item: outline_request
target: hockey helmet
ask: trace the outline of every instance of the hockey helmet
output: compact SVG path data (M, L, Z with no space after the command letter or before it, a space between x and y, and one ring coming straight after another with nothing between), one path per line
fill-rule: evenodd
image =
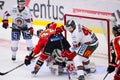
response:
M76 28L75 21L73 20L68 20L66 24L66 28L69 28L70 26L75 29Z
M17 0L17 4L25 4L25 0Z
M112 34L113 32L114 36L119 36L120 34L120 25L116 26L116 24L112 29Z
M48 23L46 27L47 30L50 26L50 25L54 23L55 22L50 22L52 23Z
M39 37L41 32L43 31L43 29L39 29L38 31L37 29L37 37Z

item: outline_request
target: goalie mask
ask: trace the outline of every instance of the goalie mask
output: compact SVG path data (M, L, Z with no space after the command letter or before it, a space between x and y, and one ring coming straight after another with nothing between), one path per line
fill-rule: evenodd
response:
M120 25L116 26L116 24L112 29L112 31L115 37L116 37L120 35Z

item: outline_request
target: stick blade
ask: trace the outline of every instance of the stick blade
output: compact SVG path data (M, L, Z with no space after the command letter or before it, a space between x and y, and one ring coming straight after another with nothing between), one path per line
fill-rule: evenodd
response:
M1 77L2 76L6 74L7 74L7 72L5 73L0 72Z

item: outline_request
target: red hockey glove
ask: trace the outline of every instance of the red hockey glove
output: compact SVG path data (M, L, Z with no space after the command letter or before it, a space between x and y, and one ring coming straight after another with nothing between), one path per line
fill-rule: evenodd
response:
M70 52L69 50L65 50L65 51L61 53L62 58L63 57L67 57L69 60L73 60L76 55L76 53L74 52Z
M69 52L68 58L69 60L73 60L76 55L76 53L75 52L71 52L70 54Z
M63 57L67 57L70 52L69 50L66 50L62 52L61 55Z
M6 29L8 28L9 24L8 25L8 20L2 20L3 24L2 27Z
M60 33L64 31L64 29L65 31L64 26L61 26L56 28L56 33Z
M32 63L31 62L31 61L33 57L27 56L26 55L24 62L26 66Z
M32 36L34 34L34 30L32 26L30 29L29 27L30 33Z
M115 69L115 67L110 65L109 65L107 69L108 74L109 73L112 73Z

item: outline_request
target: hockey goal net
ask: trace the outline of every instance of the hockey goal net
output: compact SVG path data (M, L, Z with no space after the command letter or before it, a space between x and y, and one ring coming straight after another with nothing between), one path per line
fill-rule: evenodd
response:
M86 14L82 15L84 14L65 14L64 17L64 23L65 25L67 20L71 20L71 19L78 23L79 23L85 26L94 32L97 36L99 41L99 45L98 48L97 48L92 56L95 57L104 58L108 58L108 62L110 62L110 42L113 36L111 30L111 28L113 24L114 18L113 19L112 14L110 15L111 14L107 15L102 15L98 14L100 15L96 14L93 15L89 14L90 15ZM67 31L66 33L66 37L71 44L71 39L69 35L71 34Z

